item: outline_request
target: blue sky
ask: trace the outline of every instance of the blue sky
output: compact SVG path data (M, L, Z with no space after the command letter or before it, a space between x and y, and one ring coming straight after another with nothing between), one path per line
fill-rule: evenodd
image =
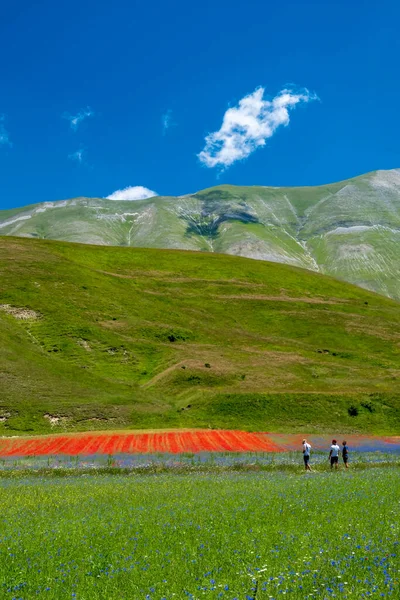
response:
M398 118L400 37L398 31L400 8L395 1L284 2L218 0L154 2L86 0L3 3L0 16L0 46L2 58L0 73L0 208L82 195L104 197L128 186L143 186L164 195L180 195L222 183L249 185L313 185L342 179L372 170L400 167L400 123ZM283 90L290 90L285 102Z

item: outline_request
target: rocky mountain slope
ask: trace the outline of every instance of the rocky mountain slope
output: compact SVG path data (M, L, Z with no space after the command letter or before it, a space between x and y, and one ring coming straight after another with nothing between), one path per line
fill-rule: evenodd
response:
M138 201L116 201L94 198L78 198L55 202L47 202L14 210L0 211L0 234L81 242L91 244L179 249L224 253L288 264L331 275L396 299L400 297L400 169L388 171L377 171L338 183L321 186L295 188L220 186L182 197L159 197Z

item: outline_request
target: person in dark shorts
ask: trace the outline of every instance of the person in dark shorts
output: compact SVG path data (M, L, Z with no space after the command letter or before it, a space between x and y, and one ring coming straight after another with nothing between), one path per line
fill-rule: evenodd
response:
M305 470L310 471L311 471L311 468L309 464L310 458L311 445L308 443L306 439L303 439L302 443L303 449L303 457L305 468Z
M331 470L332 469L334 465L336 470L338 467L338 462L339 458L340 448L335 439L332 439L332 444L330 449L329 458L331 466Z
M342 456L345 467L345 468L349 468L348 465L348 455L349 453L347 443L348 442L344 441L342 443Z

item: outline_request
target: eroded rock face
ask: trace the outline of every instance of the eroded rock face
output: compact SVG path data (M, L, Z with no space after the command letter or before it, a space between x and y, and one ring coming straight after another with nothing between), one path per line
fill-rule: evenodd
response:
M35 320L41 317L39 312L30 309L17 307L7 304L0 304L0 310L7 313L13 316L14 318L22 320Z
M65 416L59 415L52 415L47 413L42 416L50 423L52 427L65 424L68 420L69 419Z

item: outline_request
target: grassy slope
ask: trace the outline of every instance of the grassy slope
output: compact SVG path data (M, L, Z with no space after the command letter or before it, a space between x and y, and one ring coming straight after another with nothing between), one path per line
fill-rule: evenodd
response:
M1 237L0 241L1 303L37 311L41 318L24 322L0 310L1 414L9 417L0 426L2 433L50 431L47 414L64 418L54 430L165 427L217 427L288 431L337 430L397 433L400 427L400 396L396 391L398 386L400 345L400 311L397 303L348 284L288 266L214 254L76 245L68 243ZM351 405L359 411L357 416L348 415Z

